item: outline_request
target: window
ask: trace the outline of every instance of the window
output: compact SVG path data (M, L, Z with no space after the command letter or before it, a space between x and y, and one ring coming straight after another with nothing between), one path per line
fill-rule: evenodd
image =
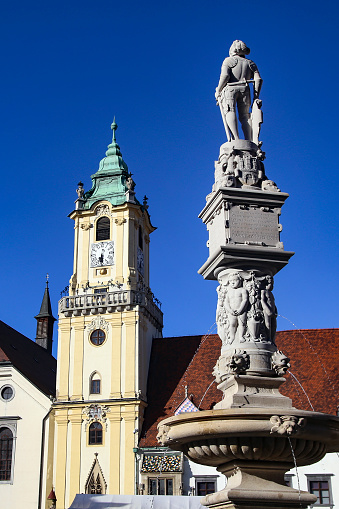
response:
M173 479L169 478L149 478L148 481L148 494L151 495L173 495Z
M13 434L11 430L5 426L0 429L0 481L11 481L12 465L13 441Z
M102 288L100 288L94 289L94 294L99 294L106 293L108 292L108 288L106 287Z
M93 475L93 477L90 481L89 486L89 491L87 491L91 494L102 494L102 489L101 480L99 474L98 474L95 479Z
M102 345L104 343L105 339L105 333L104 331L100 329L96 329L91 333L90 340L93 345L98 346Z
M100 375L96 372L95 372L91 375L90 380L90 394L100 394L101 392L101 380Z
M292 479L294 474L285 474L284 479L286 487L287 486L292 488L293 486L293 484Z
M196 477L195 482L195 495L198 496L206 496L207 494L214 493L216 490L216 477L214 476L208 477L210 476L205 476L203 477Z
M99 454L95 453L95 459L87 479L85 486L85 494L106 494L107 485L104 478L98 459L98 455Z
M215 482L213 481L198 481L197 484L196 492L197 496L205 496L208 494L213 493L216 491Z
M6 385L1 388L0 393L1 399L7 402L8 401L10 401L14 396L14 390L10 385Z
M100 394L100 379L96 379L98 380L92 380L91 383L91 394Z
M96 224L96 241L109 240L110 238L110 219L107 217L103 217L99 219L98 220Z
M308 481L308 486L309 492L317 496L318 500L314 505L333 506L331 488L331 478L330 480L331 475L307 475Z
M89 445L100 444L102 444L102 426L99 422L95 422L90 425L89 430Z
M139 226L138 235L138 244L140 249L143 250L143 243L142 230L141 226Z

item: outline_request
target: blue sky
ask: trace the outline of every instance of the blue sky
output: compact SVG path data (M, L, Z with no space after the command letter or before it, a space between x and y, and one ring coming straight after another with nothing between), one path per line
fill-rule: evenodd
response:
M1 319L31 338L36 337L34 315L38 313L44 289L45 273L49 273L53 311L57 314L57 302L72 273L73 223L67 216L73 209L77 181L82 179L87 189L111 138L110 124L115 114L119 127L116 135L125 160L136 182L137 198L148 196L152 223L159 228L151 236L151 288L164 305L165 335L205 334L215 323L216 283L205 280L196 272L207 258L207 230L197 217L213 184L214 161L226 139L220 113L213 100L221 65L233 40L242 38L247 44L264 80L262 91L264 118L261 137L266 156L266 174L291 196L282 209L282 238L286 249L297 252L288 265L275 279L275 295L279 313L301 328L339 327L337 305L338 271L337 144L338 90L338 6L335 2L289 1L219 1L125 2L79 0L52 2L32 1L2 2L0 27L1 57L1 90L2 241L1 246L2 286ZM290 329L292 324L279 318L279 329Z

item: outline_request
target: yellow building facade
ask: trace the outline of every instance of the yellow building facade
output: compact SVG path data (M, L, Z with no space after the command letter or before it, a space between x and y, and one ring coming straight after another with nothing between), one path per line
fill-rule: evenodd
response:
M116 125L113 121L113 140L99 166L99 171L92 176L93 188L85 194L82 183L78 185L76 207L69 217L74 220L75 237L74 244L74 266L68 293L59 301L58 359L56 400L53 406L53 415L55 420L54 447L50 460L53 464L52 482L57 499L57 509L68 508L77 493L135 494L135 451L146 405L146 387L152 339L162 335L162 313L149 287L149 249L150 235L155 229L150 222L146 196L142 204L136 199L134 190L135 184L123 159L115 138Z

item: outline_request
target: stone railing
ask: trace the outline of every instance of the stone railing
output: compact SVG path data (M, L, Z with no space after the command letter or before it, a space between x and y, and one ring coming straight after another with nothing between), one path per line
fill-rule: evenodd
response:
M128 290L118 290L110 292L93 294L86 294L70 296L65 296L59 300L59 315L63 314L66 317L93 314L102 314L125 310L129 310L136 306L144 307L148 312L158 323L162 328L163 322L163 314L153 299L153 294L144 291Z

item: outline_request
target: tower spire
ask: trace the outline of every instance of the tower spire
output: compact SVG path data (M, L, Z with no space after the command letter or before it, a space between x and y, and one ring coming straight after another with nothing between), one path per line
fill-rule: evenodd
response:
M116 139L116 131L118 127L115 116L111 125L112 135L112 141L108 146L104 158L100 161L98 171L91 176L92 182L92 188L83 195L84 202L81 208L89 210L94 203L104 200L108 201L114 206L121 205L129 201L126 193L128 189L126 182L130 176L127 165L123 159L121 151Z
M43 347L50 353L52 353L53 324L57 320L53 317L49 292L49 273L46 276L46 285L39 314L34 317L37 321L36 343Z

